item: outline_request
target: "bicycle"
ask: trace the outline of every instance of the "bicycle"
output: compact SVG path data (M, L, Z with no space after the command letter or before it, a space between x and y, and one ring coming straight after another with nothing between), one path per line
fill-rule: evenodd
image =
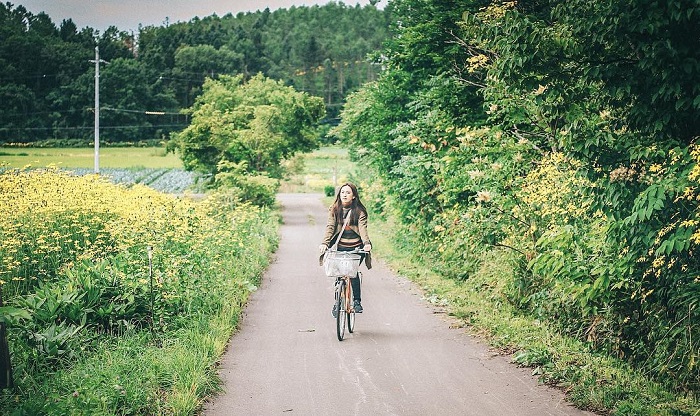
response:
M367 253L360 250L355 250L346 252L338 251L329 251L327 254L328 258L325 264L325 272L328 277L335 277L335 286L334 295L335 301L334 306L336 325L336 332L338 340L342 341L344 337L346 326L349 333L353 333L355 324L355 312L353 308L353 297L352 286L349 279L357 275L361 280L361 273L358 272L359 265L362 258L361 254Z

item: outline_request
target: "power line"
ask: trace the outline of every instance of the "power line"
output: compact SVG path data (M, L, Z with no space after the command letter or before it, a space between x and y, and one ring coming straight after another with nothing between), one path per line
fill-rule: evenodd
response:
M85 108L81 109L75 109L61 110L61 112L55 111L28 112L26 113L16 113L6 114L7 117L21 117L48 114L55 114L60 117L62 117L64 113L73 113L89 111L94 111L94 108ZM183 115L182 113L178 112L155 110L131 110L108 107L101 107L101 111L108 111L132 113L137 113L149 115Z
M21 76L9 77L4 77L0 78L0 81L6 82L19 80L34 79L42 79L62 77L73 78L77 76L83 75L88 72L76 72L74 73L69 73L47 74L25 75Z
M43 79L63 77L72 78L83 75L90 74L90 72L77 72L73 73L65 73L47 74L25 75L9 77L0 77L0 81L4 82L8 82L31 79ZM179 72L182 74L188 74L200 77L196 79L192 78L177 78L170 76L166 76L162 75L157 77L156 80L186 81L197 82L203 82L206 77L212 78L212 76L217 77L221 74L217 72L212 73Z
M37 131L60 130L92 130L95 126L83 126L81 127L0 127L0 131ZM100 129L151 129L169 127L185 127L190 124L159 124L161 125L139 126L130 125L112 126L100 126Z
M23 117L36 115L51 114L56 114L61 117L65 113L73 113L87 111L85 110L91 111L91 108L85 108L83 109L71 109L61 110L61 112L53 111L28 112L22 113L15 113L5 114L5 116L10 117Z
M176 78L163 76L159 76L158 79L159 80L181 81L194 82L203 83L204 79L198 79L180 78ZM202 74L203 78L207 77L210 75Z
M171 112L155 110L134 110L120 109L109 107L101 107L102 110L109 111L129 113L136 113L150 115L184 115L179 112Z

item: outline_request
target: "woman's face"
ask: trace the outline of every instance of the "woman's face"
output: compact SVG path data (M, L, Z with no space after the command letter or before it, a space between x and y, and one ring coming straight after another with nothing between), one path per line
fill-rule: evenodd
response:
M346 206L351 204L353 199L355 198L352 190L349 186L345 185L340 189L340 193L339 193L342 204Z

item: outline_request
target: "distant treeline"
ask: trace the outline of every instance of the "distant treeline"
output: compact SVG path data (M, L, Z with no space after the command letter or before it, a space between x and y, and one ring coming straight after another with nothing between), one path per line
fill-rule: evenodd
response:
M387 36L388 21L385 13L373 6L348 6L342 3L330 3L324 6L298 7L205 17L163 26L146 26L136 33L123 31L113 26L102 33L89 27L79 30L71 19L63 20L58 26L43 12L36 15L8 2L0 5L0 144L15 143L90 143L94 130L95 84L95 47L99 45L100 59L105 61L100 68L100 137L107 142L118 144L166 139L171 132L182 130L190 121L180 110L191 107L206 77L216 78L222 74L243 74L246 78L262 72L267 77L281 80L299 90L324 98L327 108L327 124L334 124L346 95L368 81L375 79L379 68L370 58L382 45Z

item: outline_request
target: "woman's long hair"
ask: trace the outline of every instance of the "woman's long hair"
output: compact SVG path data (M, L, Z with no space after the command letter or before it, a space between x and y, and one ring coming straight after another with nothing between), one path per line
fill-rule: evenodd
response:
M367 210L360 200L357 188L353 183L347 182L338 188L333 206L336 222L341 224L344 222L343 213L343 205L340 198L340 192L344 186L348 186L352 191L354 198L351 203L350 207L351 211L350 224L357 225L360 211L367 214Z

